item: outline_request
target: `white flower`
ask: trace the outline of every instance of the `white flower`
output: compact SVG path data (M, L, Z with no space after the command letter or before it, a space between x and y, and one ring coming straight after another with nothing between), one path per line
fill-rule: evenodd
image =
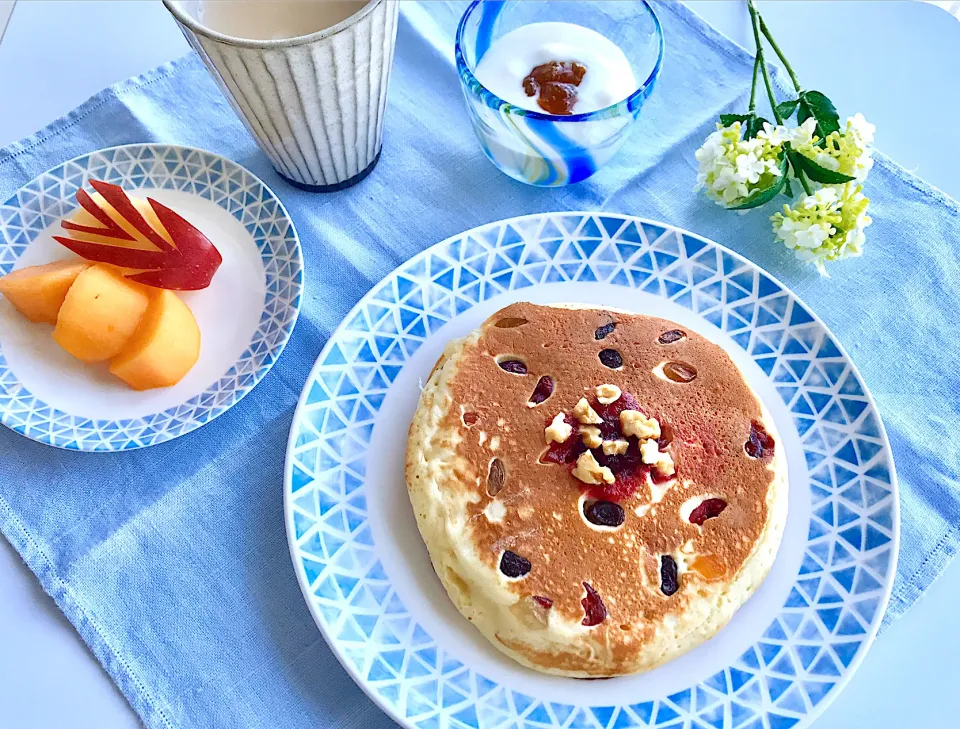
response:
M766 140L770 145L780 147L784 142L792 140L792 130L780 125L774 127L768 122L764 122L763 127L757 134L757 139Z
M767 169L765 161L758 158L752 154L741 154L736 157L736 174L743 180L751 184L757 183L761 175L765 173Z
M818 190L812 195L807 197L802 201L805 208L810 208L830 206L835 204L839 199L836 187L825 187Z
M792 145L794 149L823 167L854 177L856 182L863 183L873 165L872 149L869 145L873 141L875 126L866 121L859 112L853 117L848 118L844 130L832 132L822 142L815 134L816 121L812 118L808 119L794 131Z
M717 124L717 130L709 135L695 155L698 162L698 175L696 189L704 189L708 197L721 205L731 207L738 205L756 191L770 187L781 174L779 161L786 136L782 130L766 127L755 139L741 140L742 128L739 121L727 127Z
M835 232L834 228L827 223L819 223L814 221L786 219L781 222L779 227L776 231L777 235L782 239L787 247L793 249L805 248L814 249L819 247L829 236Z
M848 132L854 133L863 144L872 144L876 128L874 124L868 123L860 112L847 119L847 126Z
M792 130L791 139L794 148L797 148L812 144L815 139L816 120L811 117L806 120L796 128Z
M866 213L870 201L862 193L862 188L853 182L842 185L827 186L804 198L792 207L784 204L783 211L771 217L775 234L801 260L813 263L822 275L827 275L825 262L861 255L865 240L864 229L872 222Z

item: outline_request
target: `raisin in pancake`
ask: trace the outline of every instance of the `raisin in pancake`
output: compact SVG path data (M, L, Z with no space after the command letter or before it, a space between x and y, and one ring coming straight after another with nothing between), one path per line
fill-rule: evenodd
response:
M578 677L611 676L649 670L712 637L757 588L772 565L784 528L787 494L786 465L773 421L723 348L666 320L608 309L516 303L500 310L469 336L450 343L426 382L409 434L405 476L417 520L435 570L457 608L499 649L523 664L548 673Z

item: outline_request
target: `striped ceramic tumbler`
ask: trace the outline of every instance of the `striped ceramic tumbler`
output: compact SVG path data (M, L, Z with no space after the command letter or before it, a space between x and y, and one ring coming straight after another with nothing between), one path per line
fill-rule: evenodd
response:
M223 6L239 6L237 13L260 10L259 18L250 17L248 26L240 26L245 37L220 32L229 27L223 23L214 24L204 13L204 2L164 0L191 46L198 52L238 115L278 171L291 184L310 191L331 192L351 186L366 177L375 166L381 153L384 114L397 30L398 5L396 0L371 0L365 4L355 2L356 12L321 30L297 36L297 24L277 38L276 22L281 3L265 2L223 3ZM321 2L312 7L329 15L345 2L325 5ZM267 28L261 41L259 28ZM240 20L235 14L224 19Z

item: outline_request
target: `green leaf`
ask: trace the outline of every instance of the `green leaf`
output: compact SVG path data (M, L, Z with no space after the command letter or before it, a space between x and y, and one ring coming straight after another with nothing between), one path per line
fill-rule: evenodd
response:
M755 116L752 114L720 114L720 121L723 126L730 126L734 123L740 121L742 124Z
M757 133L762 130L764 123L769 123L767 119L755 116L746 122L744 135L744 139L751 139L757 136Z
M759 117L754 113L746 114L720 114L720 121L723 126L729 126L736 122L740 122L742 126L743 139L750 139L756 137L757 133L762 129L764 123L768 123L766 119Z
M792 186L788 177L785 180L785 185L784 192L788 197L793 198L793 194Z
M785 120L789 119L796 110L800 102L800 98L792 100L784 101L776 106L777 113Z
M784 189L787 181L787 157L782 154L780 163L781 174L771 186L754 192L745 201L738 205L727 209L738 210L743 210L758 207L773 199Z
M812 90L800 93L797 115L798 123L802 123L812 116L816 121L816 134L823 139L831 133L840 129L839 116L834 105L825 95L818 91Z
M854 177L826 168L816 162L794 150L790 150L789 154L791 164L797 169L801 170L811 179L822 184L839 184L851 181L855 179Z

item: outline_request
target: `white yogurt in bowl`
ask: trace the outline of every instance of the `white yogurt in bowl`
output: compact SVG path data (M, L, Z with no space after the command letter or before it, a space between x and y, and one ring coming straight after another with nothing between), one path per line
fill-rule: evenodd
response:
M647 1L607 0L601 3L560 2L544 0L505 3L474 0L464 13L458 28L454 54L469 117L485 155L504 173L527 184L550 187L574 184L592 176L615 155L626 139L658 77L663 55L663 37L656 14Z
M587 113L605 108L626 98L636 90L638 86L630 62L620 47L599 32L577 24L562 22L539 22L521 26L507 33L493 42L473 71L477 80L491 92L510 104L532 111L549 113L538 104L538 95L528 95L524 88L523 80L537 67L554 61L579 63L587 69L576 89L576 101L571 110L573 114Z

